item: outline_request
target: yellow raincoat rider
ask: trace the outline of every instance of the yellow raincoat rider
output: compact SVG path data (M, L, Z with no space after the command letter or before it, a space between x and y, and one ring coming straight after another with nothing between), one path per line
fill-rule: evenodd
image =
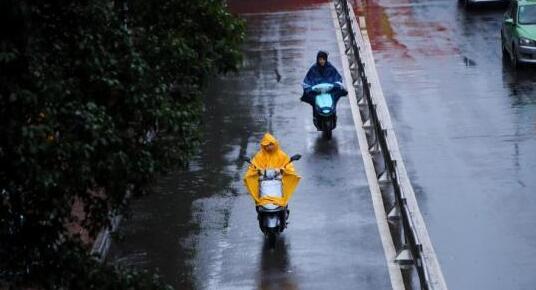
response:
M286 153L280 149L278 142L275 137L268 133L266 133L262 139L260 145L261 148L250 162L254 165L250 165L244 177L245 185L258 207L267 204L274 204L283 207L287 205L300 180L301 176L298 176L293 164L289 163L290 159ZM283 171L282 183L283 189L283 197L263 196L265 197L260 198L259 193L259 176L256 168L261 169L282 169Z

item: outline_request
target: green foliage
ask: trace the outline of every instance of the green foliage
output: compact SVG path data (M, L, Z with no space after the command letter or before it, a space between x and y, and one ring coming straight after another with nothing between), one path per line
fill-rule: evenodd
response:
M186 162L196 148L201 108L201 88L211 74L235 70L240 61L239 46L243 38L243 23L228 13L223 0L128 0L127 29L124 24L122 3L103 0L85 1L51 1L5 0L0 3L0 31L4 37L0 41L0 229L0 280L19 285L58 289L164 289L161 284L147 275L124 272L97 264L87 253L87 248L78 236L69 233L68 224L75 222L81 224L92 236L109 223L111 214L121 212L126 191L145 194L156 175ZM83 204L85 216L78 218L71 213L76 200Z

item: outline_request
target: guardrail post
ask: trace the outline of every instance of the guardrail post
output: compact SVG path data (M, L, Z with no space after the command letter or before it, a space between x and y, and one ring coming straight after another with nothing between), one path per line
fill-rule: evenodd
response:
M368 149L370 154L371 153L372 155L380 153L381 151L379 147L377 142L373 143ZM383 174L380 175L380 176L381 177Z
M392 206L390 211L389 211L387 216L388 220L389 221L394 222L394 221L399 219L401 215L400 216L399 204L395 202L396 203Z
M400 265L410 265L414 264L414 261L413 256L408 246L406 245L404 245L400 251L397 254L395 261L396 262Z
M392 181L398 183L398 179L396 170L397 162L396 160L391 160L391 166L392 170L390 170L390 176Z
M387 169L386 167L382 173L378 178L378 182L381 184L385 184L390 182L388 171L388 167Z

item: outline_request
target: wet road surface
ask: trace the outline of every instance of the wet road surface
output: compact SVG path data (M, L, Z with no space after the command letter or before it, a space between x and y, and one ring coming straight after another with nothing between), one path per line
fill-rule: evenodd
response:
M508 62L501 59L500 26L505 8L498 6L479 7L467 12L454 1L363 0L358 13L367 17L367 25L380 77L400 142L401 149L444 274L450 289L536 289L536 177L536 69L528 68L518 72L512 71Z
M157 185L156 194L134 202L132 219L123 224L120 235L124 239L113 244L109 260L125 265L153 271L158 268L164 278L178 289L391 289L390 282L357 140L348 100L343 98L338 105L338 126L331 141L325 141L313 126L310 106L299 102L303 76L315 58L317 50L321 48L330 52L330 61L340 69L340 57L329 7L326 3L303 7L304 1L271 1L300 4L279 9L274 5L265 13L260 6L244 5L245 1L237 1L232 7L243 13L248 25L244 68L239 74L223 77L213 82L207 93L205 119L206 138L199 155L186 170L161 179ZM288 154L302 153L303 158L294 164L303 179L290 204L290 223L274 250L267 249L264 238L259 229L253 204L241 182L246 166L240 158L253 155L258 149L258 142L266 130L273 132Z

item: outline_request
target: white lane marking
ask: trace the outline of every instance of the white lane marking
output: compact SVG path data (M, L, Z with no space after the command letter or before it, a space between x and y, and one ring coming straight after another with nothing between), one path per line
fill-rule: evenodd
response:
M365 133L362 127L363 125L357 104L357 100L350 72L348 60L345 53L345 45L343 41L342 34L335 9L333 1L330 6L334 24L336 31L337 41L339 48L343 70L344 80L348 87L348 94L357 137L358 137L359 145L371 194L376 220L387 264L392 287L395 290L401 290L405 289L401 272L399 267L395 262L396 252L390 232L386 214L383 205L383 199L376 175L371 156L367 149L368 147Z

